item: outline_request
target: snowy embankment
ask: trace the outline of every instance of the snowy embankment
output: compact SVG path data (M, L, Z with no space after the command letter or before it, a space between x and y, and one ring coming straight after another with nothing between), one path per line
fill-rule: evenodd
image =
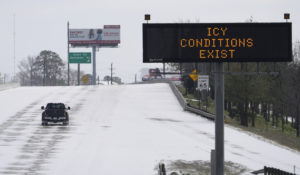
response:
M0 92L1 115L0 120L0 174L61 174L68 175L97 174L114 175L118 174L127 175L152 175L156 173L155 166L162 160L199 160L206 161L210 160L210 150L214 148L214 123L191 113L183 111L172 92L168 84L145 84L141 85L103 86L59 87L22 87ZM231 127L225 126L225 160L241 164L252 170L257 170L267 166L274 167L291 172L296 164L296 172L300 174L300 153L263 140ZM69 126L53 125L44 127L40 126L40 105L44 105L48 102L64 102L71 106Z
M7 90L8 89L15 88L20 86L19 83L8 83L4 84L0 84L0 91Z

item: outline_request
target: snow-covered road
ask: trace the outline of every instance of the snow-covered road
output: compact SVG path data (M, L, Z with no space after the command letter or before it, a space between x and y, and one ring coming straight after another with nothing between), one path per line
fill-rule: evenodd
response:
M155 166L162 160L210 160L210 150L214 148L214 123L191 113L184 112L167 84L145 84L143 85L101 86L61 87L22 87L8 90L0 91L0 104L1 108L0 121L0 174L16 174L83 175L88 174L121 175L155 175ZM267 166L279 168L290 172L294 171L292 166L296 165L296 172L300 174L300 153L274 144L231 127L225 126L225 160L241 164L252 170L257 170ZM63 102L71 106L70 117L70 126L55 125L45 126L40 125L41 106L48 102Z

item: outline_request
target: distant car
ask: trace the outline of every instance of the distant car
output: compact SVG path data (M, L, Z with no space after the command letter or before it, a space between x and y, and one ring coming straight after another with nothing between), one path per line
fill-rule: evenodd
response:
M64 125L68 125L69 123L69 115L67 111L71 109L70 107L66 107L64 103L49 103L45 106L47 107L45 109L43 105L41 108L43 110L44 110L42 114L42 125L48 125L49 122L56 123L61 123Z

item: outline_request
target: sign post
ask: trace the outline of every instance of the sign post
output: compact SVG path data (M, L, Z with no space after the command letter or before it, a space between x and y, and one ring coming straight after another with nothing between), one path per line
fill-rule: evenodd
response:
M206 62L215 63L214 75L215 87L215 169L216 175L224 175L224 73L223 62L288 62L292 61L292 23L201 23L199 24L143 24L143 63L161 63L168 62L177 63Z
M78 86L80 86L80 64L78 62L78 71L77 76Z
M93 71L92 84L95 85L96 85L96 46L94 46L92 47L93 57Z
M223 72L224 70L222 61L221 63L215 63L215 152L216 160L215 158L216 175L223 175L224 173L224 76Z

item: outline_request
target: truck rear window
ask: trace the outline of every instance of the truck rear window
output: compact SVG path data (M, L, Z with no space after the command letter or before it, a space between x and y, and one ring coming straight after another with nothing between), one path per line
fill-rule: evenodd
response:
M47 109L65 109L65 105L64 104L60 104L50 103L52 104L47 104L46 110Z

